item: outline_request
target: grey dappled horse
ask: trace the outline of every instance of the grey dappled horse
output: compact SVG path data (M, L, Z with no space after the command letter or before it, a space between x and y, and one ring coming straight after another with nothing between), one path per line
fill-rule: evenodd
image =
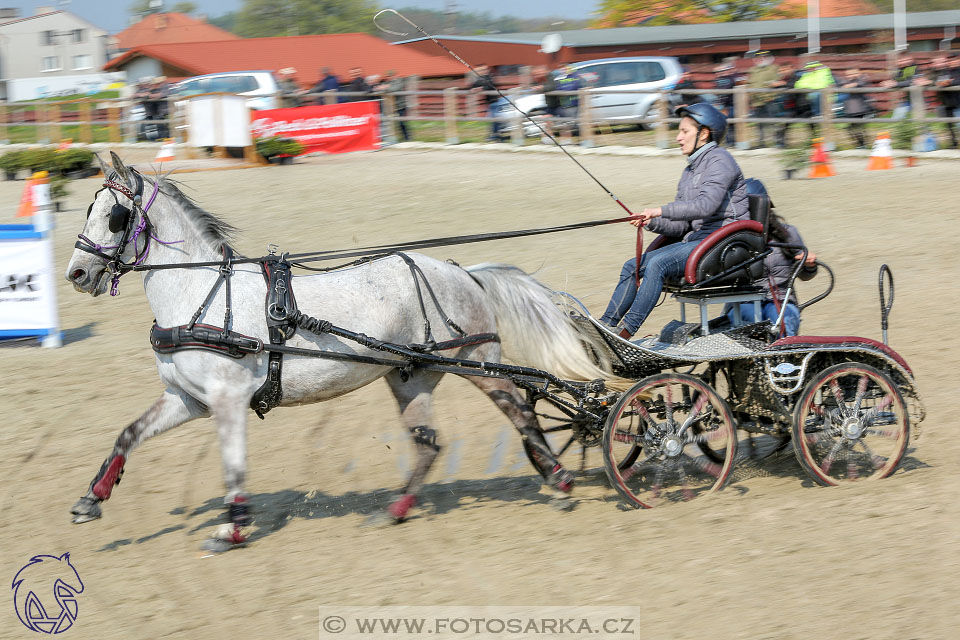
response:
M159 375L166 388L154 405L120 432L113 449L85 494L71 510L77 523L101 517L100 503L109 498L131 452L147 439L196 418L214 416L218 429L226 494L233 527L227 542L243 542L240 527L249 523L245 502L246 430L251 398L267 376L268 355L262 352L235 359L207 351L190 350L156 355ZM515 267L487 264L464 268L421 255L410 254L436 293L440 308L468 334L498 333L502 341L459 347L442 355L488 362L500 362L502 350L515 363L539 368L570 380L610 377L595 365L569 317L550 300L551 291ZM142 233L143 210L132 203L140 178L112 153L113 169L101 163L106 181L92 204L80 239L97 253L75 249L65 275L78 291L98 296L109 288L108 258L127 240L119 259L149 265L219 261L233 228L199 207L165 177L143 177L143 202L153 192L147 215L151 224ZM391 343L410 344L423 338L424 318L409 267L396 255L317 275L295 276L293 285L298 307L341 326ZM403 426L410 432L417 453L415 465L399 499L388 508L389 520L403 521L439 450L432 424L431 395L443 373L413 368L406 380L396 368L287 354L284 359L282 407L317 402L343 395L384 376L398 403ZM570 490L573 478L550 451L532 408L512 381L501 378L464 376L479 388L506 414L519 432L530 461L561 500ZM144 291L159 327L185 325L218 280L217 266L144 271ZM269 342L264 307L266 284L258 264L238 264L232 277L232 330ZM384 355L326 333L318 335L299 330L287 341L288 346L366 355ZM222 326L226 299L222 285L198 322ZM426 314L440 341L456 337L441 319L435 305L426 304ZM132 210L124 231L108 220L117 203Z

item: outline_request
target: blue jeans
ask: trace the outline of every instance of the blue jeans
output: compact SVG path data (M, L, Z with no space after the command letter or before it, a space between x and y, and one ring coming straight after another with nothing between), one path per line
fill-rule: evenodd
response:
M697 245L697 242L678 242L642 255L639 273L642 279L639 289L636 284L636 257L632 258L624 263L618 284L601 320L611 326L616 324L622 320L625 327L631 334L636 332L656 305L662 291L664 280L669 277L678 278L682 276L687 259Z
M784 324L786 336L793 336L798 335L799 327L801 319L799 307L791 303L788 303L784 312ZM772 324L776 322L778 315L776 305L772 302L764 302L762 308L762 319L768 321ZM754 315L754 308L753 303L740 303L740 309L741 317L744 322L749 323L756 322ZM727 315L731 322L734 320L733 309L727 311Z

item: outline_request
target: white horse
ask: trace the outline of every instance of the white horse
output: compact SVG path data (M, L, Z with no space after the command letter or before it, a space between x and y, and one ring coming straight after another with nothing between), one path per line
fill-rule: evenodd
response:
M501 348L512 361L573 380L587 380L611 376L595 364L573 322L551 300L551 291L515 267L487 264L464 268L421 255L409 254L435 293L437 305L418 295L414 274L401 256L391 255L343 269L291 278L298 308L344 328L402 346L423 340L425 316L437 333L437 342L459 337L441 315L440 308L469 336L495 332L501 340L458 346L441 354L445 356L493 363L500 362ZM146 295L159 328L186 325L209 293L214 294L197 321L223 327L227 294L218 266L149 270L149 266L223 261L233 227L200 208L165 177L144 177L112 155L113 169L100 162L107 180L92 204L82 233L65 275L78 291L97 296L105 292L119 265L137 262L148 268L143 278ZM234 358L207 350L182 350L156 355L159 374L167 389L151 407L123 430L85 495L73 506L74 523L101 517L101 502L109 498L132 451L147 439L196 418L212 415L217 423L228 506L232 524L228 542L241 543L245 539L241 528L249 524L245 493L247 420L252 397L268 376L268 354L261 352ZM417 453L416 464L399 498L388 509L390 522L405 519L440 448L432 424L431 395L443 373L418 368L402 371L387 364L372 364L287 354L283 362L281 407L336 398L384 376L399 405L402 424L411 434ZM508 378L468 376L510 419L519 432L530 461L560 499L572 488L572 475L560 465L545 440L535 414L520 391ZM267 286L258 263L235 264L230 282L231 330L269 343L264 307ZM300 329L287 341L286 346L384 358L384 353L327 333L314 334Z

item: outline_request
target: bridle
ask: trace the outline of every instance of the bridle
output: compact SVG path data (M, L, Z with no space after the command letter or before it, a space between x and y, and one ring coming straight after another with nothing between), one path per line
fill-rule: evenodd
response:
M87 210L87 220L91 214L92 209L101 191L108 189L115 200L110 212L108 224L109 231L113 233L123 232L117 245L101 245L94 242L83 234L78 234L78 240L74 247L105 260L106 270L112 275L110 295L115 296L119 294L118 285L121 276L143 264L149 253L151 238L163 244L173 244L183 241L163 242L152 233L153 226L148 216L148 212L159 191L159 180L154 181L154 188L146 206L142 206L144 179L135 169L128 169L135 181L136 188L132 189L122 183L108 179L104 181ZM123 262L122 256L131 241L134 247L134 262ZM117 196L118 192L130 200L132 208L121 204ZM142 249L137 243L142 233L144 240ZM103 250L116 249L112 255ZM139 212L139 218L135 217L134 212Z

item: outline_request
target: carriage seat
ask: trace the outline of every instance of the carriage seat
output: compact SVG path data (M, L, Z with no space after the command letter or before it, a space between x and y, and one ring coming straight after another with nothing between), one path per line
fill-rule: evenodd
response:
M749 262L767 250L770 201L769 196L750 194L749 199L750 220L737 221L721 227L702 240L687 259L682 279L665 281L664 290L676 293L681 292L688 293L705 287L748 288L763 277L763 261L759 259ZM648 246L647 253L679 240L660 235ZM742 264L743 268L735 269Z
M713 232L701 241L687 259L682 279L664 281L664 291L673 293L681 306L681 322L686 323L686 303L699 306L700 331L702 335L710 334L709 305L731 304L734 312L733 328L742 326L739 303L750 303L754 305L755 317L760 318L764 288L755 284L764 277L763 257L769 252L768 237L770 196L750 194L749 199L750 219L733 222ZM660 235L649 245L648 252L678 240Z

